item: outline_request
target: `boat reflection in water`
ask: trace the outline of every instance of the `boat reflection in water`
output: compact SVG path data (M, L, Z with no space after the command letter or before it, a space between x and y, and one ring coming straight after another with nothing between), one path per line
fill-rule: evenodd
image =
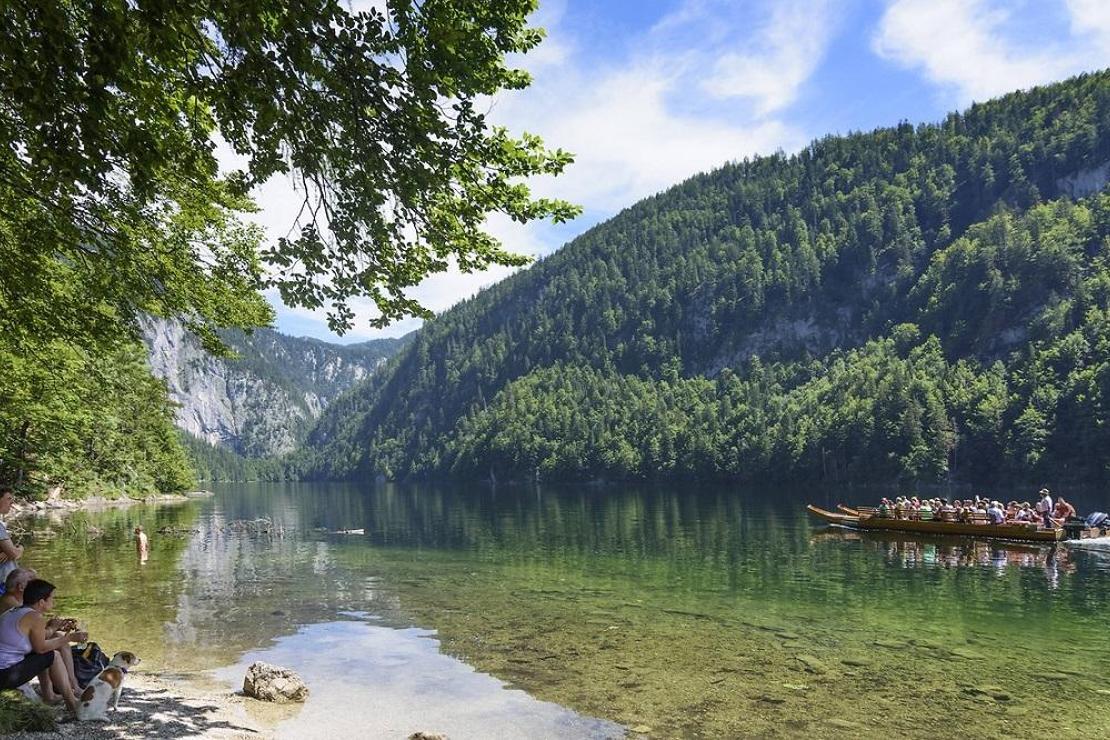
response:
M914 537L897 533L858 531L830 527L813 534L812 543L859 542L866 548L880 552L889 565L905 568L964 568L993 569L999 576L1012 569L1041 569L1050 587L1054 589L1058 586L1060 575L1074 573L1077 569L1067 548L1059 546L947 537Z

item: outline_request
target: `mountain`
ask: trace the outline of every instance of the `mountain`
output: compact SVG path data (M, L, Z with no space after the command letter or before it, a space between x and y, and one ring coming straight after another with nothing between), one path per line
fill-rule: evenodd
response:
M1110 479L1105 450L1110 443L1110 271L1106 243L1110 235L1110 72L1102 71L975 105L936 124L909 125L819 139L793 156L779 154L732 163L641 201L537 263L429 322L380 372L327 409L309 436L299 464L309 476L469 476L561 478L696 476L743 480L1032 480L1047 476L1092 482Z
M351 345L337 345L313 339L286 336L270 329L258 329L249 335L236 331L225 332L221 337L237 356L231 360L206 353L196 338L177 323L151 319L143 324L143 339L153 373L166 381L172 399L177 405L175 424L190 435L206 442L252 458L280 455L292 451L327 405L340 394L372 374L379 365L405 345L406 339L379 339Z

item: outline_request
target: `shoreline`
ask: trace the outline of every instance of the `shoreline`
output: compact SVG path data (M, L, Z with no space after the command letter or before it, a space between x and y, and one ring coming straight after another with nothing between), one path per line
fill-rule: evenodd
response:
M79 511L96 511L115 508L125 508L136 505L153 505L178 504L213 496L213 491L199 490L178 494L158 494L142 498L134 498L123 496L116 498L108 498L101 496L95 496L79 499L54 498L41 501L31 501L24 499L16 499L7 518L9 522L33 516L55 513L71 513Z
M137 671L129 674L125 683L118 713L109 711L110 722L78 722L59 711L59 720L54 730L39 732L22 731L8 736L14 738L60 738L90 739L144 737L201 738L272 738L276 724L289 715L288 708L270 705L245 697L205 674L182 674L165 671L143 672L141 665ZM7 518L8 525L37 516L66 515L81 511L98 511L142 505L174 505L212 496L212 491L192 491L182 494L160 494L142 498L107 498L98 496L81 499L54 498L43 501L16 500Z
M127 676L117 713L109 709L109 722L92 721L79 722L67 717L60 720L53 731L35 732L22 731L7 736L13 738L41 739L51 737L96 740L132 737L254 739L273 738L277 722L289 715L289 705L268 705L230 690L208 677L194 677L162 672L142 673L141 669Z

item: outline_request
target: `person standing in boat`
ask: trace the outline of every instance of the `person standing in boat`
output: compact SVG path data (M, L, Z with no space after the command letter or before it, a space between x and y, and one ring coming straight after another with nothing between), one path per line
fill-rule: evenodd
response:
M1054 508L1052 498L1051 500L1050 491L1046 488L1042 488L1040 492L1041 498L1037 503L1035 509L1038 515L1041 517L1044 528L1052 528L1051 516Z

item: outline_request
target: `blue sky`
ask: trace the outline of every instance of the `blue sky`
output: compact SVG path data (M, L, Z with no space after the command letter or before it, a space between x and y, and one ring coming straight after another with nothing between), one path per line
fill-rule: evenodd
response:
M516 251L538 256L551 253L576 235L640 199L728 161L781 150L791 153L819 136L896 124L899 120L934 121L975 101L1110 65L1110 0L754 0L542 0L533 22L548 29L546 43L514 62L533 73L532 87L490 100L490 118L514 131L530 131L576 154L576 162L561 178L542 178L531 183L537 194L562 197L584 206L583 216L568 225L533 224L521 226L493 216L488 229ZM279 331L343 342L402 334L420 325L413 319L376 331L365 323L374 313L367 302L356 303L360 326L341 338L329 332L322 315L287 308L275 301ZM446 274L427 279L412 295L437 312L510 274L505 268L477 275ZM288 231L289 195L283 183L271 183L257 194L262 211L258 219L272 236Z

